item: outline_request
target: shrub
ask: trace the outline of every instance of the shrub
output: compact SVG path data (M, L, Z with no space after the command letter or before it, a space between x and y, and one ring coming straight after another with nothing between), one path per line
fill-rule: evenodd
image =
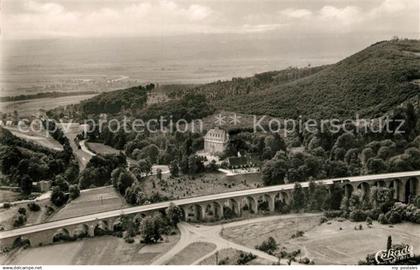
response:
M259 250L263 251L271 255L277 250L277 244L274 238L273 237L269 237L267 240L263 241L261 245L257 245L255 248Z
M415 199L414 205L418 208L420 208L420 196L417 196Z
M229 257L225 257L225 258L220 259L218 263L218 265L227 265L229 262Z
M256 258L256 255L255 255L251 253L247 253L241 252L239 257L237 261L237 264L240 265L244 265Z
M26 215L26 209L22 207L21 206L18 210L18 213L24 215Z
M373 222L371 218L369 216L368 218L367 216L366 221L368 225L372 225L372 221Z
M305 234L304 233L303 231L297 231L296 233L291 236L291 238L296 238L301 237Z
M305 257L301 258L299 261L299 263L304 264L310 264L310 262L311 262L309 258Z
M37 203L33 202L29 203L28 202L27 206L30 211L36 212L40 210L41 209L39 205Z
M69 197L73 200L80 196L80 190L78 186L79 185L71 185L69 188Z
M164 223L163 218L159 215L155 215L153 216L148 216L143 219L140 224L140 233L142 234L144 243L154 243L160 240L164 225Z
M26 220L26 215L24 215L20 213L18 213L14 219L13 224L14 227L19 227L25 224L27 219Z
M56 233L53 237L53 242L68 241L73 241L77 239L77 237L73 237L69 235L68 234L63 232L58 232L60 233Z
M377 208L369 210L365 210L365 214L368 215L366 216L372 220L378 220L379 216L381 212L381 210Z
M400 223L402 221L402 217L400 213L395 211L391 211L386 214L386 215L388 222L388 223L393 224Z
M58 188L60 187L54 186L56 187L53 187L50 200L52 201L55 206L59 207L63 205L67 202L68 198L68 195L67 195L62 191Z
M9 202L5 202L3 205L3 208L8 209L11 207L11 206Z
M184 220L184 217L182 209L178 206L174 205L176 204L171 203L169 207L166 210L166 215L172 225L177 225L180 221Z
M130 244L133 243L134 243L134 239L130 237L129 237L125 239L125 242Z
M232 209L228 207L224 206L223 209L223 218L226 219L232 219L236 217L236 215Z

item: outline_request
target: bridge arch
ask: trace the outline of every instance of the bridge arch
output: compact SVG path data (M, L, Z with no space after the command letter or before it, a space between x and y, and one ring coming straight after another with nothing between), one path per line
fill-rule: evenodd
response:
M187 221L191 221L198 220L198 206L192 204L190 205L186 205L182 207L184 214L185 220Z
M228 204L230 208L236 216L240 216L242 212L243 204L243 198L230 198L232 199L228 199Z
M29 239L25 238L24 238L21 236L18 237L13 241L12 248L15 248L24 247L24 248L32 246L31 245L31 241Z
M368 196L370 193L370 187L369 183L366 182L362 182L358 184L357 189L361 191L362 192L362 196Z
M251 213L258 213L258 198L257 198L253 196L247 196L243 198L245 203L243 208L244 210L248 210Z
M69 231L65 228L60 228L54 233L52 241L53 243L56 242L67 241L72 240L72 237Z
M109 226L107 221L105 220L100 220L94 227L93 232L94 236L100 236L109 234Z
M76 239L79 238L83 238L89 236L89 226L85 224L79 224L73 231L73 235Z
M290 195L289 197L289 193L285 191L282 191L278 194L280 194L280 200L286 205L288 205L290 203L291 197Z

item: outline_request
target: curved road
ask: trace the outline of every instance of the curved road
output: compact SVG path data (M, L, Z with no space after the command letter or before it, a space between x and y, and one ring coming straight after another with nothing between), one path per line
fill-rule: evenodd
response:
M162 255L151 263L153 265L163 265L168 263L176 255L189 245L195 242L204 242L216 244L216 248L212 251L193 262L192 265L196 265L215 254L217 252L224 249L231 248L256 255L261 258L269 261L273 263L279 262L278 258L256 249L238 244L223 238L221 234L224 228L227 228L268 221L287 219L298 216L320 216L323 214L291 214L289 215L273 216L249 219L222 224L208 226L195 224L191 224L183 222L178 224L181 235L180 239L174 247L166 253ZM283 258L280 262L281 264L287 264L287 260Z

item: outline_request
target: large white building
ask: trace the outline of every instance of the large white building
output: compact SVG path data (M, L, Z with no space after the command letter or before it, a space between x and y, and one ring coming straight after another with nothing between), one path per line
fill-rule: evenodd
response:
M213 129L210 129L204 137L204 152L212 154L222 153L224 151L229 140L229 134L224 130L217 127Z

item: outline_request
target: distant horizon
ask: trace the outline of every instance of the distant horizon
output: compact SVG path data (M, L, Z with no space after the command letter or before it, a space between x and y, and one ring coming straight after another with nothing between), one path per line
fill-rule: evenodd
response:
M0 34L0 41L15 41L60 40L84 40L88 39L97 40L132 39L139 39L152 40L160 39L160 40L181 38L196 37L226 37L231 38L235 37L242 38L251 38L255 39L256 37L268 39L283 39L285 40L302 39L309 37L344 37L348 39L357 39L358 35L363 36L369 36L373 39L372 44L379 41L390 40L394 37L397 37L401 39L407 39L420 40L420 30L418 31L393 33L387 32L363 32L341 33L308 33L302 34L296 33L296 35L291 36L273 35L274 34L280 34L275 31L271 32L257 33L197 33L175 34L162 36L156 35L138 36L134 35L130 36L94 36L90 37L84 36L71 36L27 37L6 37ZM384 37L379 39L375 37Z
M87 0L4 0L0 2L2 12L1 23L3 36L8 39L79 37L145 37L156 36L165 37L177 35L200 34L266 34L289 36L297 33L304 35L313 33L322 34L340 34L351 35L359 33L380 34L403 36L407 33L414 33L418 35L420 31L419 20L420 9L418 1L408 0L350 0L346 1L324 0L300 1L250 0L246 1L194 0L109 0L105 1Z

